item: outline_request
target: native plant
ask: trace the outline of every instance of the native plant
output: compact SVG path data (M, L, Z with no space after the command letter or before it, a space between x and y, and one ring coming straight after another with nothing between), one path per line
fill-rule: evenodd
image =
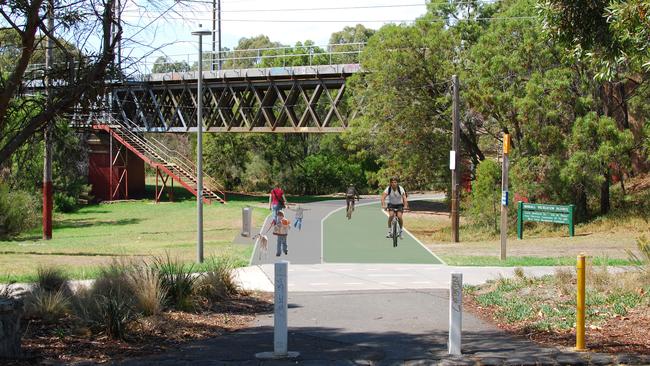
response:
M642 273L642 277L645 278L646 282L650 282L650 240L644 235L643 235L636 239L638 254L628 249L627 252L630 261L634 263L635 267Z
M209 258L209 270L203 274L197 284L197 293L209 301L215 303L229 298L239 293L240 290L233 274L234 264L231 258L226 257L214 258Z
M158 257L153 260L153 269L157 272L160 277L162 288L166 294L166 300L168 305L175 309L183 311L191 310L195 307L194 290L199 277L193 273L194 267L193 263L188 265L181 262L177 259L172 259L168 252L165 257Z

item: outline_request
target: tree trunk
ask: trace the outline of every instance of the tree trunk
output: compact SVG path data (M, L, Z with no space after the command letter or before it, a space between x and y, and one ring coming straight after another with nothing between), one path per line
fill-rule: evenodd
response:
M600 207L601 215L604 215L608 213L610 209L610 172L608 168L604 175L604 180L601 186Z
M22 334L24 330L21 326L21 320L23 312L23 304L21 300L13 299L0 299L0 359L16 359L22 357L21 342Z
M576 215L579 222L584 222L588 218L587 197L586 193L584 192L584 188L579 188L576 194Z

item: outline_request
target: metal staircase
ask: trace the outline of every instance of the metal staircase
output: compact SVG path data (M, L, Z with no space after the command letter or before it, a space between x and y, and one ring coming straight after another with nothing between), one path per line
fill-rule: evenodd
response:
M109 117L108 124L93 124L92 128L98 130L102 130L108 133L125 147L137 155L147 164L154 168L159 169L180 184L197 197L196 182L197 170L193 162L177 152L169 149L161 142L153 138L145 138L135 133L119 119ZM208 203L215 201L225 204L225 194L222 188L215 180L203 173L203 197L205 202Z

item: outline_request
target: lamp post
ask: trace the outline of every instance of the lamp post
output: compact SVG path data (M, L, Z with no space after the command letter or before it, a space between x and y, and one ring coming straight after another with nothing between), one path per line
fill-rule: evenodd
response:
M210 35L211 31L201 29L201 25L199 25L199 29L190 33L193 35L197 35L199 40L198 69L198 78L197 82L198 86L197 95L197 226L197 262L202 263L204 259L203 240L203 185L202 162L202 131L203 127L202 108L202 81L203 77L202 58L202 37L206 35Z

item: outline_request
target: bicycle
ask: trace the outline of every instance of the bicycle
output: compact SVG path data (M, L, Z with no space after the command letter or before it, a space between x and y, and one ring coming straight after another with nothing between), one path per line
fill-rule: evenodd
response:
M397 214L400 210L399 208L393 208L385 208L386 211L393 211L393 217L391 221L391 236L393 240L393 247L397 247L398 243L398 235L400 240L401 238L402 240L402 232L399 224L399 220ZM406 211L402 208L402 212Z
M346 216L347 216L348 220L350 220L355 207L355 200L354 198L350 201L348 201Z

